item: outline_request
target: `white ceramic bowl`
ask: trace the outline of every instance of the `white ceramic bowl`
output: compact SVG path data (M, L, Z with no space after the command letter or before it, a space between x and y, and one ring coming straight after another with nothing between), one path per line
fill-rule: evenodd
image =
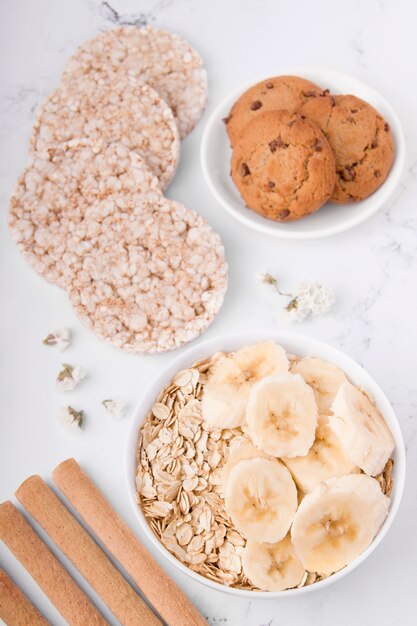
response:
M262 77L245 85L226 97L216 108L206 124L201 145L201 163L204 177L209 188L221 206L241 222L254 229L264 233L287 239L310 239L327 236L342 232L359 224L371 216L386 203L399 183L405 160L405 143L402 128L398 118L391 106L377 91L353 77L332 70L303 67L299 68L286 68L277 71L275 75L297 75L310 80L323 88L328 88L334 94L353 94L365 100L375 107L385 118L390 125L395 143L395 159L387 180L375 193L361 202L345 205L326 204L315 213L298 221L287 223L281 223L265 218L246 207L230 176L231 151L223 120L228 114L233 104L247 88L259 81Z
M323 342L307 336L281 331L248 331L210 339L193 346L174 359L170 364L153 382L139 400L133 416L128 438L125 464L126 480L129 498L142 531L161 554L180 570L192 578L214 589L246 598L274 598L299 595L321 589L342 578L352 571L373 552L386 534L397 513L403 491L405 476L405 453L403 439L399 424L392 407L381 389L368 373L356 362L338 350ZM307 587L278 592L259 592L235 589L213 582L192 571L173 556L156 537L147 523L141 509L136 500L135 482L136 452L140 428L160 392L179 370L190 366L198 360L209 356L218 351L230 351L266 339L273 339L282 345L288 352L302 356L311 355L331 361L339 366L355 384L359 384L372 393L392 432L396 445L394 453L393 486L390 511L382 527L372 543L354 562L328 578Z

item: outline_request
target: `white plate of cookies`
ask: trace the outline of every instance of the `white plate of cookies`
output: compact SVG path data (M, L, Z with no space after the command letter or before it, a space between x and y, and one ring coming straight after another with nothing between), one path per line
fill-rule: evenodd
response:
M213 195L226 210L244 224L261 232L286 239L311 239L340 233L363 222L386 204L399 183L405 160L405 141L400 121L390 104L375 90L353 77L333 70L309 68L292 68L280 71L276 75L244 86L226 97L213 112L205 128L201 148L201 160L204 177Z

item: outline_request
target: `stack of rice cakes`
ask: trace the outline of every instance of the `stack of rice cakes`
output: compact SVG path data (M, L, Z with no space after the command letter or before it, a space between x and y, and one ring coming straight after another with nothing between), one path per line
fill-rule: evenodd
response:
M182 37L157 28L128 26L102 33L80 46L64 67L61 84L41 105L30 140L31 160L18 180L10 200L9 226L17 245L32 267L47 280L65 289L80 320L101 338L124 350L140 353L161 352L179 347L204 332L220 310L227 287L227 266L221 239L199 214L163 196L175 173L180 155L180 140L191 132L205 107L207 99L207 76L201 57Z

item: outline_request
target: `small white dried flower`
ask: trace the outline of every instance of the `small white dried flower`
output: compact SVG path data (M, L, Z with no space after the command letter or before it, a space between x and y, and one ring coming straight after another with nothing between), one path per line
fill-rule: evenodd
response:
M300 286L297 297L298 297L304 307L309 308L313 315L321 315L327 312L335 302L335 297L332 291L323 285L319 284L310 284L304 283Z
M289 299L284 309L286 317L292 321L302 321L310 315L321 315L327 312L335 302L335 297L332 291L328 288L318 283L312 284L306 283L302 283L299 287L296 293L288 293L283 291L279 288L278 281L274 276L267 272L257 274L259 280L264 284L274 289L278 295Z
M285 292L280 289L278 279L274 276L268 272L257 274L257 276L261 283L274 290L278 295L286 297L291 297L291 294Z
M292 321L302 322L311 312L309 308L305 306L305 304L302 299L301 300L298 296L294 296L286 306L285 309L289 315Z
M310 315L320 315L324 314L332 307L335 302L335 297L333 292L328 288L320 284L313 284L303 283L299 288L296 294L286 306L286 310L293 319L297 321L301 321Z
M60 424L63 428L67 430L74 431L82 428L84 420L84 411L76 411L71 405L66 407L61 407L58 411L58 417Z
M56 345L59 351L63 351L70 345L71 335L70 330L66 328L60 328L56 330L49 333L48 334L43 341L43 345Z
M64 363L56 379L56 387L59 392L64 392L73 390L85 377L85 372L82 368L78 366L74 367L68 364Z
M259 273L257 276L258 278L263 284L271 286L277 286L277 279L269 273L265 272L266 273Z
M313 315L322 315L328 312L335 303L336 299L333 291L329 288L319 284L314 286L313 291L311 295L312 301L311 309Z
M125 410L125 403L120 400L107 399L103 401L102 400L102 404L106 410L107 414L114 420L119 420L123 417Z

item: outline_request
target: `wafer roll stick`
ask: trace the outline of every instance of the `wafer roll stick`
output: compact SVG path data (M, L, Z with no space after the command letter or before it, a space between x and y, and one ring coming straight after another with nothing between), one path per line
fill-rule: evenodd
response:
M97 487L74 459L69 459L58 466L53 473L53 479L55 483L107 549L111 552L133 579L165 621L171 626L208 626L206 621L174 582L163 570L130 529L114 510Z
M49 626L49 623L34 606L3 570L0 569L0 618L9 626Z
M45 544L35 532L20 512L11 502L9 501L0 504L0 538L38 584L67 622L72 626L107 626L107 623L86 595Z
M19 501L29 513L39 524L55 544L65 555L95 590L123 626L161 626L161 622L128 583L106 555L40 476L31 476L20 486L15 495Z

